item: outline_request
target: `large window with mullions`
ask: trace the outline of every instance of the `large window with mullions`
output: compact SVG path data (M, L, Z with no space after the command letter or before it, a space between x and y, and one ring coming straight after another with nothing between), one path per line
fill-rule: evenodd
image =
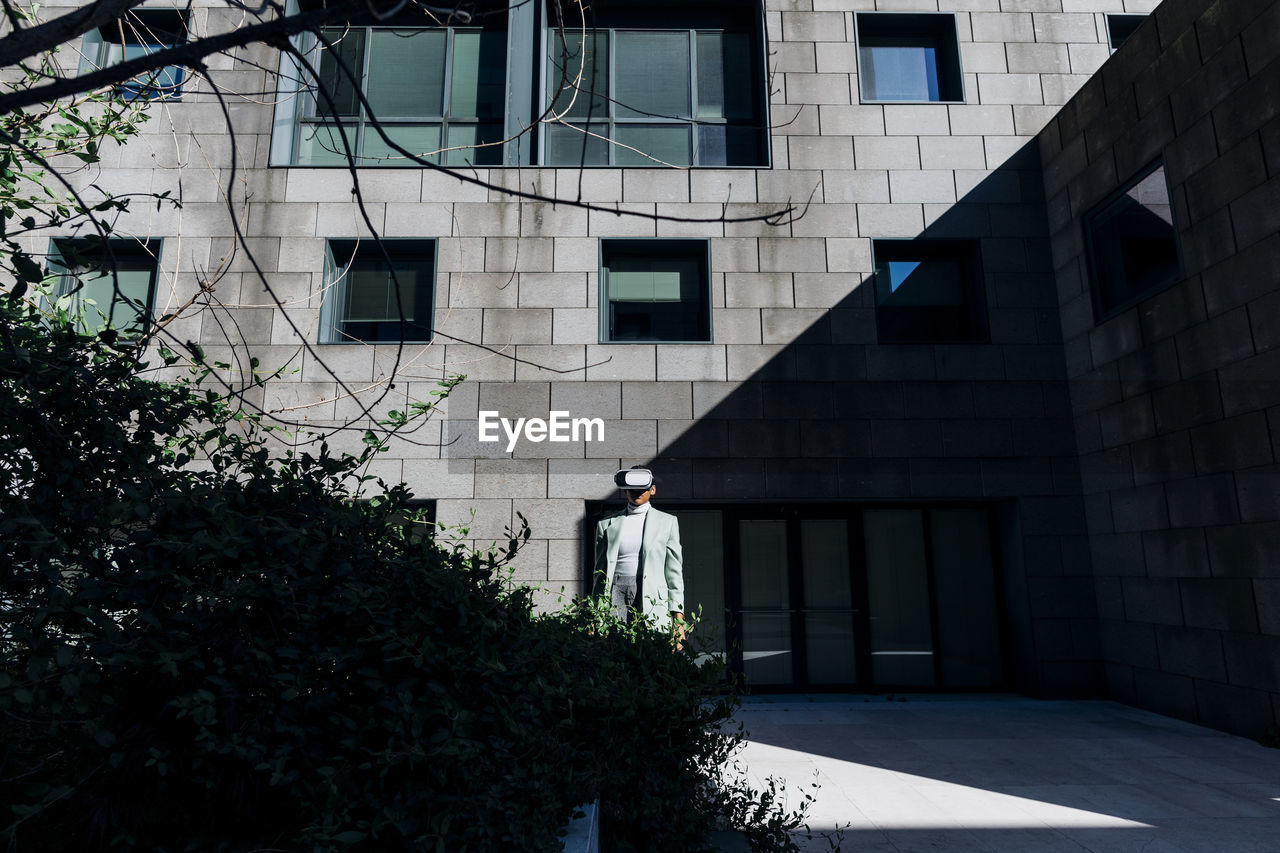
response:
M449 165L489 165L501 163L506 79L507 36L504 28L485 26L355 26L325 28L313 41L309 55L319 79L301 93L294 163L300 166L346 165L348 149L362 166L417 166L414 157Z
M692 12L669 6L647 7L641 15L612 5L601 6L591 20L547 29L546 90L551 113L544 140L544 163L553 166L768 166L765 102L757 8L751 4L735 4Z

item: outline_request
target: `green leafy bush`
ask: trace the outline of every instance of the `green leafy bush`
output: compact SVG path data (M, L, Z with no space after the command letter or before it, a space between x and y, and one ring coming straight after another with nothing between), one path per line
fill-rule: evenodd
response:
M483 555L422 535L412 496L403 486L378 483L374 499L360 499L361 469L383 444L372 437L363 456L271 452L257 418L200 385L208 367L177 383L150 381L136 345L77 335L66 315L44 316L18 291L0 297L0 563L0 802L10 811L0 824L0 841L15 851L426 851L553 850L574 806L601 796L607 831L620 851L697 849L700 837L754 794L719 777L739 737L723 727L733 710L713 667L702 668L663 635L615 624L588 605L535 617L529 591L505 582L499 564L529 533L514 534L506 549ZM799 817L757 810L750 818L763 849L790 849L785 832Z

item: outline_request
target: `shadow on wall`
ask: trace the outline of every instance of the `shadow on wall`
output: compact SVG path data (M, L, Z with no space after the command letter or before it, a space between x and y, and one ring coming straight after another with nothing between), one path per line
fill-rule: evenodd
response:
M878 343L875 275L797 273L781 277L788 285L772 295L758 287L767 276L726 273L727 307L762 307L763 345L728 347L728 382L693 382L693 420L659 420L659 453L649 462L663 474L662 500L887 503L962 502L996 507L1000 518L1005 633L1012 655L1013 687L1040 695L1094 695L1100 684L1095 602L1044 209L1038 153L1032 140L966 191L914 239L973 246L980 261L980 283L989 333L975 343ZM859 236L877 238L877 219L890 205L859 205ZM817 306L817 320L793 330L793 307ZM891 318L898 329L913 316L909 310ZM788 228L803 234L803 218ZM843 297L829 297L834 283Z

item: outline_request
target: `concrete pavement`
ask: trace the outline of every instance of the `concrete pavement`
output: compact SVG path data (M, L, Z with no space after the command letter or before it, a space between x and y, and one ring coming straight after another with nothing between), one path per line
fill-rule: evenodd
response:
M1107 701L1041 701L1015 696L905 696L903 702L874 696L749 696L738 716L749 736L742 758L755 782L769 776L785 778L793 803L816 781L819 785L808 821L814 831L832 835L843 826L843 851L1015 851L1023 853L1096 851L1280 853L1280 751L1237 737ZM802 842L805 851L831 851L827 839Z

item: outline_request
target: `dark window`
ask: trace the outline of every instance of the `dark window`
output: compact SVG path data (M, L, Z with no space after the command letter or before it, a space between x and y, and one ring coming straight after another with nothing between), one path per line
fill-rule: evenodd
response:
M563 38L558 28L548 29L547 97L556 120L547 125L545 158L548 165L687 166L766 166L765 88L758 28L753 6L743 4L711 17L665 7L661 15L629 13L604 5L595 16L595 28L584 31L567 21Z
M856 14L857 43L861 100L865 102L959 102L964 100L954 14Z
M343 136L360 166L418 166L416 162L392 148L375 127L375 123L392 143L433 163L486 165L501 164L506 83L507 34L505 30L486 27L425 27L357 26L324 28L311 56L321 81L302 100L295 160L297 165L347 165Z
M873 244L878 339L880 343L981 342L987 339L986 307L978 241L968 240L875 240Z
M135 9L113 22L88 33L84 44L83 57L87 64L82 70L107 67L186 43L188 34L186 13L178 10L148 9ZM172 99L181 96L184 70L181 66L166 66L120 84L119 89L125 99Z
M381 241L329 240L328 247L322 342L335 343L356 341L375 342L428 342L431 338L434 307L435 243L431 240L385 240Z
M1115 51L1128 38L1148 16L1142 15L1120 15L1106 15L1110 50Z
M711 342L709 268L707 242L699 240L607 239L601 241L602 340L606 342Z
M1106 315L1174 282L1181 273L1172 210L1163 165L1159 164L1146 170L1137 178L1089 212L1084 219L1096 311L1099 316Z
M74 239L58 239L53 242L50 270L60 276L53 293L58 303L73 317L78 328L86 334L96 334L108 328L129 337L135 337L145 332L150 323L156 288L157 258L161 241Z

